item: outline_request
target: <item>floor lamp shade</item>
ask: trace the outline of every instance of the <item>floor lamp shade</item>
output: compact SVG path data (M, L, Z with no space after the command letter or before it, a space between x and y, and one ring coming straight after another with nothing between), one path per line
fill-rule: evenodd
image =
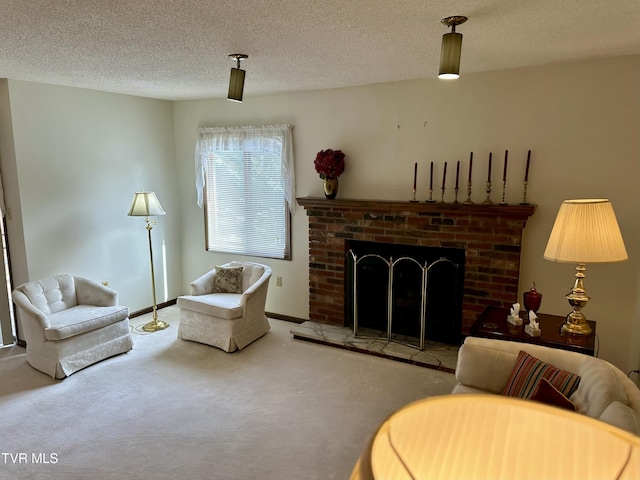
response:
M592 331L581 311L589 300L584 285L586 263L604 263L625 261L628 257L622 237L612 205L608 199L576 199L564 201L560 207L544 253L544 258L551 261L577 264L574 285L566 297L573 310L568 315L561 329L563 333L575 335L590 335Z
M142 191L134 194L134 196L131 207L128 213L129 216L156 216L165 215L166 213L163 209L157 197L154 192L148 192Z
M443 35L439 73L439 78L444 79L455 79L459 77L462 41L463 35L459 33L448 33Z

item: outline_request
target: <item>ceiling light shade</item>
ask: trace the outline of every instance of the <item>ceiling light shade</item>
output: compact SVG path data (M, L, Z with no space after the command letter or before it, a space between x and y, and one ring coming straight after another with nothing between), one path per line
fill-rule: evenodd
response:
M237 68L231 68L230 80L229 82L228 99L232 101L242 102L243 98L243 93L245 74L246 72L240 68L240 61L248 58L248 56L243 54L233 54L228 56L237 62Z
M439 78L444 79L457 79L459 75L461 51L463 35L455 32L455 27L467 21L467 17L461 16L452 16L441 20L442 23L452 28L451 32L443 35L441 51L441 55L439 73Z
M584 285L586 263L622 262L628 257L612 205L608 199L576 199L564 201L559 210L544 253L544 258L552 261L577 264L574 285L566 297L573 310L567 316L561 332L574 335L589 335L593 332L581 310L589 300Z
M129 216L156 216L165 215L166 213L163 209L157 197L154 192L148 192L142 191L135 193L130 210L128 213Z

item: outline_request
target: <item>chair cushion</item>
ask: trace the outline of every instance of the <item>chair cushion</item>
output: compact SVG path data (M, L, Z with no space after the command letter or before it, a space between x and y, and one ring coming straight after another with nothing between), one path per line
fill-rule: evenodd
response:
M477 338L468 337L459 351L457 365L455 371L455 376L458 383L464 385L476 388L482 391L489 391L498 395L503 390L509 379L518 356L517 352L505 351L472 342Z
M128 308L123 306L98 307L89 305L78 305L48 316L51 326L45 329L44 333L47 340L54 341L60 340L101 328L120 321L127 318L129 313Z
M502 393L503 395L517 397L527 399L531 398L541 378L545 378L567 398L578 388L580 377L572 373L555 367L521 350L509 380Z
M225 319L233 319L242 317L243 313L243 308L241 304L242 294L220 293L214 294L198 295L197 296L191 295L182 296L178 297L177 302L178 307Z
M62 311L77 305L76 293L74 280L72 276L68 274L65 274L34 281L28 282L19 287L37 309L47 315Z
M238 294L242 293L242 279L243 267L215 266L216 274L213 279L212 293L233 293Z
M231 261L228 265L236 267L239 266L243 266L242 283L242 292L244 292L248 289L259 280L262 276L265 270L263 265L258 264L249 262L243 263L244 262Z

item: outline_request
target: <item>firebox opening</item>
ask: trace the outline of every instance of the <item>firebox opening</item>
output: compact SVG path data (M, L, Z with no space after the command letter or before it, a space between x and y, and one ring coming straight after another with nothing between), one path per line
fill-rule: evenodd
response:
M356 336L384 337L422 349L425 341L432 341L458 345L461 340L462 308L465 254L464 249L431 247L350 240L346 244L347 252L345 259L345 325L353 328Z

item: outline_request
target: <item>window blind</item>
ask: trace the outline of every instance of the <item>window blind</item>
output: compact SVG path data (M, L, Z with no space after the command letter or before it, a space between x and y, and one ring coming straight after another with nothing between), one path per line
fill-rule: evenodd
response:
M211 143L204 153L200 149L204 156L203 166L206 243L207 250L271 258L290 258L289 208L286 198L284 173L290 170L283 168L283 157L286 158L285 145L280 135L270 135L268 131L263 134L252 130L248 136L245 130L240 135L228 136L224 140Z

